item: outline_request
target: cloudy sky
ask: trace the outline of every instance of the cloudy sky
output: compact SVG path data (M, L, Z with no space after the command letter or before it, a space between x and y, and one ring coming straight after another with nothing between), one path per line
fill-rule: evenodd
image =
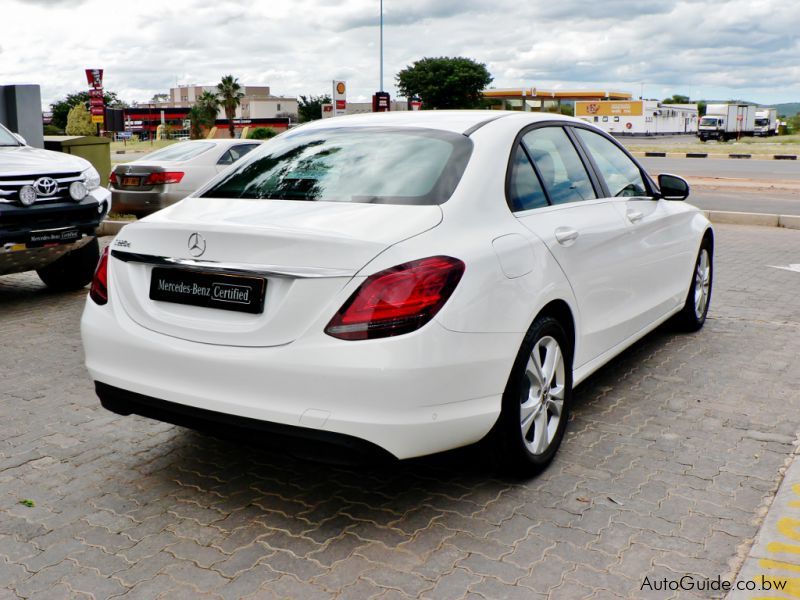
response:
M678 92L696 98L742 98L766 104L800 100L800 3L795 0L490 0L384 0L385 28L385 88L394 94L394 75L406 65L425 56L462 55L486 63L497 87L537 87L541 89L614 89L660 99ZM68 92L86 89L84 67L105 68L105 86L128 101L144 101L176 84L212 84L231 72L245 85L270 85L277 95L329 93L332 79L347 79L349 100L366 100L379 86L379 0L247 0L211 2L200 0L0 0L0 83L40 83L44 105Z

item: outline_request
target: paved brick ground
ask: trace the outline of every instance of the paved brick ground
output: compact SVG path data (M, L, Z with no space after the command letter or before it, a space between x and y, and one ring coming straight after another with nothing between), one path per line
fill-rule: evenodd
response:
M100 409L83 366L78 324L84 293L50 295L31 274L0 279L0 598L107 598L385 598L667 598L672 593L641 590L642 581L691 575L713 578L737 569L737 554L756 533L758 508L776 490L778 471L792 451L800 419L800 373L795 359L800 351L800 274L767 267L800 262L800 231L724 226L718 228L717 277L710 319L704 331L688 336L658 330L579 387L567 440L552 467L532 482L498 480L477 452L469 450L398 465L367 468L336 468L215 439L137 417L120 418ZM35 500L34 508L19 503L25 498Z

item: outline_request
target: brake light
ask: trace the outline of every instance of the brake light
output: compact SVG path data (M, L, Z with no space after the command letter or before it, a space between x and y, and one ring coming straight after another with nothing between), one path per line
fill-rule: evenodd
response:
M109 176L108 180L110 184L117 185L118 181L115 173L112 171Z
M107 286L108 278L107 271L109 250L107 246L103 251L97 265L92 281L89 294L91 299L98 305L105 305L108 301L108 290Z
M384 270L367 278L352 295L327 325L325 332L333 337L346 340L361 340L395 336L415 331L430 321L448 300L463 275L465 264L460 260L445 256L436 256L410 262Z
M154 172L149 174L144 184L147 185L174 184L180 182L184 176L184 172Z

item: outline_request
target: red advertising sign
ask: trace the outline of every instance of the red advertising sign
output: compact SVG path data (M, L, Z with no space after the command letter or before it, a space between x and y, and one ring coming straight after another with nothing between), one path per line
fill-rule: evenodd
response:
M90 106L104 106L104 101L102 97L98 98L94 97L90 97L89 102Z
M90 98L98 98L102 99L103 97L103 91L102 87L97 89L90 89L88 93Z
M335 101L336 105L336 110L345 110L346 108L346 100L337 100Z
M105 108L102 106L91 106L90 109L91 114L94 115L103 116L105 113Z
M94 88L102 88L103 76L103 69L85 69L86 76L88 84Z

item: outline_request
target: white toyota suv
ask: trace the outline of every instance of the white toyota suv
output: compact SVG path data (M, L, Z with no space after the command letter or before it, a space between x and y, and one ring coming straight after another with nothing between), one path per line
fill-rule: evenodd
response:
M100 175L87 160L78 157L28 146L23 138L0 125L0 275L35 270L46 285L58 290L77 289L90 283L99 257L98 243L95 234L96 227L110 210L111 196L109 191L100 186Z

